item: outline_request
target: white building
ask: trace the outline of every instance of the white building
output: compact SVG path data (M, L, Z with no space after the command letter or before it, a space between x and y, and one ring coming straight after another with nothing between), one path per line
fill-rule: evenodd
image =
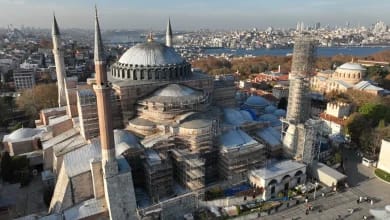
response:
M323 129L325 133L332 134L341 134L344 128L346 121L347 117L350 113L351 105L347 103L339 102L336 102L332 103L328 103L327 106L326 111L320 114L320 118L324 123Z
M378 168L389 173L390 173L390 140L388 139L383 139L382 141L379 158L378 163L377 169Z
M252 186L265 189L264 190L262 195L262 199L266 200L271 198L275 198L281 192L287 196L288 190L300 184L305 183L306 179L306 165L292 160L288 160L279 162L272 164L260 169L249 171L249 181Z

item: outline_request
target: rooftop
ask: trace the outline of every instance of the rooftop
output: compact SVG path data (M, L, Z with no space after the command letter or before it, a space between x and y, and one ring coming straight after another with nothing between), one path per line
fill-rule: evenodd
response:
M287 160L283 161L277 162L260 169L254 170L250 172L253 176L254 175L258 176L264 179L272 179L282 175L285 175L290 172L304 168L306 168L306 165L302 163L299 163L295 161L291 160Z

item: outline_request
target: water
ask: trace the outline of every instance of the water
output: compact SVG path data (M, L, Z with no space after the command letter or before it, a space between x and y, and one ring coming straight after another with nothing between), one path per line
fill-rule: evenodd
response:
M345 55L362 56L366 56L382 51L386 50L390 50L390 46L386 47L334 47L318 48L317 51L318 56L324 56L328 57L336 55ZM204 54L221 54L223 53L228 54L232 54L238 56L250 55L257 56L267 55L276 56L286 56L286 54L290 54L293 52L293 48L277 49L267 49L263 48L251 50L240 49L234 50L236 49L220 48L214 48L212 49L204 49Z

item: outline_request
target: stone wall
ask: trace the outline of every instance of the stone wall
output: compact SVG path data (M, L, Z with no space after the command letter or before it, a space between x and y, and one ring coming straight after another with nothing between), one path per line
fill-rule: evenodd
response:
M51 202L49 208L49 212L52 213L58 213L63 210L72 206L71 190L70 183L69 179L66 173L65 169L61 169L61 170L57 178L57 182L54 191Z

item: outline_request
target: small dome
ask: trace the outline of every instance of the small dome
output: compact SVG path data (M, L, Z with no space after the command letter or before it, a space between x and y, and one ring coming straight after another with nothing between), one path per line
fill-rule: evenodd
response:
M252 121L253 121L253 118L249 112L245 110L238 110L230 108L226 108L225 110L224 108L224 118L227 123L234 125L240 125L245 122Z
M130 48L123 54L119 60L119 63L124 64L140 65L149 66L175 64L180 64L186 61L172 48L165 45L154 41L149 41L151 42L147 42L135 45L135 46Z
M272 126L277 126L281 125L281 121L274 115L272 114L264 114L259 117L259 121L263 121L270 122Z
M264 98L260 96L252 96L248 97L245 103L246 105L256 107L264 107L269 105L269 102Z
M275 106L271 105L267 106L265 109L265 113L270 114L274 113L277 109Z
M280 118L281 117L286 117L286 111L283 109L277 109L273 114L278 117Z
M342 65L337 68L347 70L352 70L365 71L366 69L361 65L357 63L346 63Z

